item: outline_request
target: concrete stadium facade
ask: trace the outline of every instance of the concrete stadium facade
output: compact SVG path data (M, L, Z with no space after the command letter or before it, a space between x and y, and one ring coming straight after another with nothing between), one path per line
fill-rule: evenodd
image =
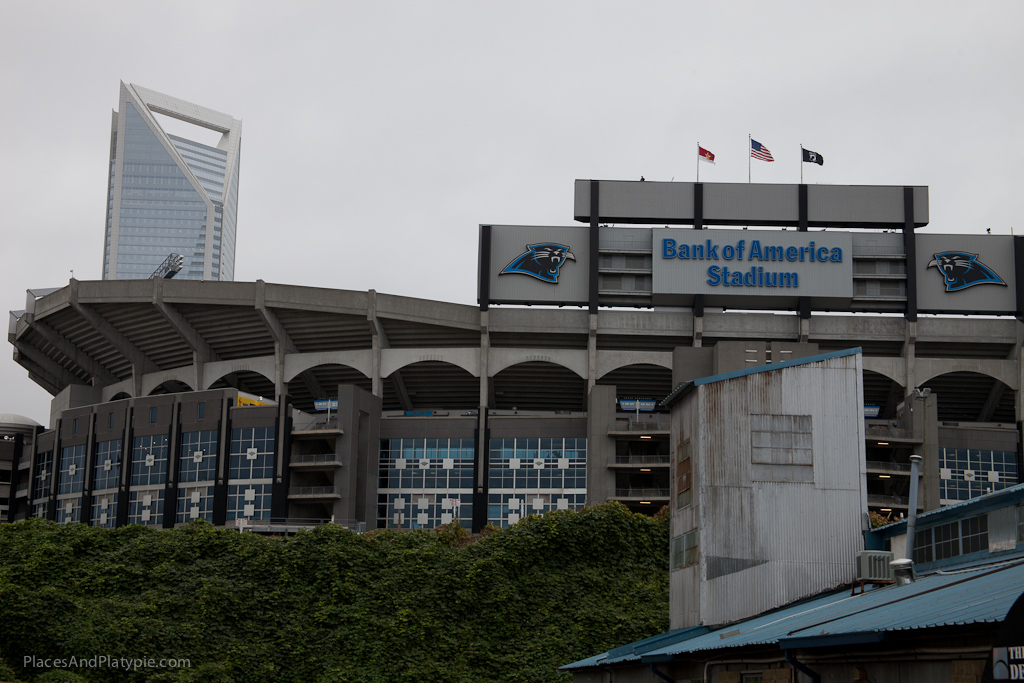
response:
M662 399L681 383L702 377L855 347L862 349L864 401L877 415L866 422L868 507L893 516L906 511L910 453L924 454L923 508L928 509L1014 484L1020 475L1024 325L1016 314L1019 277L1010 279L1019 238L970 246L991 263L1007 253L1010 265L997 265L1007 282L951 301L917 289L938 275L916 255L949 248L913 231L927 221L927 188L829 188L742 186L577 181L576 218L591 226L566 228L481 226L479 304L474 306L388 295L257 282L133 281L75 281L55 290L29 291L25 310L12 313L9 335L15 359L53 398L50 425L55 473L62 425L74 411L86 410L94 422L110 402L123 402L125 431L154 397L173 395L172 405L184 406L195 392L216 392L225 405L217 457L231 457L226 432L241 395L255 397L275 433L276 493L264 519L331 518L374 526L430 526L458 519L472 528L513 523L524 514L618 499L636 510L656 510L669 500L672 446L666 410L628 411L623 399ZM691 223L712 254L715 241L752 247L754 231L706 229L705 223L767 225L777 231L775 241L812 239L844 252L846 285L759 298L658 286L680 261L658 263L668 252L665 240L682 241L680 229L618 228L603 224L602 209L620 221ZM517 252L536 253L549 231L590 242L564 250L562 280L511 273ZM331 492L316 500L288 498L288 473L313 467L291 459L316 455L333 458L302 485ZM332 435L312 448L301 433L326 424L314 401L339 397ZM40 510L26 486L40 446L32 446L33 455L21 464L23 503L11 502L12 518ZM833 227L873 231L832 238L820 230L797 236L828 218ZM171 441L188 430L180 417L158 418ZM963 317L929 317L924 311L962 311ZM39 495L56 501L56 478ZM125 465L133 432L123 432ZM544 307L506 307L500 303L550 304ZM875 284L898 281L893 295ZM813 282L814 271L799 271L805 282Z

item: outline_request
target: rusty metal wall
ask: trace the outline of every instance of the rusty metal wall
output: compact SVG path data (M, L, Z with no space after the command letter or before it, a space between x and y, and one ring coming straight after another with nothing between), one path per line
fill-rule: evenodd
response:
M866 502L860 354L829 358L790 367L726 378L697 387L674 408L673 439L678 444L689 437L693 462L693 505L678 510L673 498L673 537L699 527L699 567L674 570L672 585L672 629L700 624L715 625L738 620L852 580L856 550L862 549ZM810 464L804 464L807 438L811 446ZM763 431L764 425L774 425L774 432Z

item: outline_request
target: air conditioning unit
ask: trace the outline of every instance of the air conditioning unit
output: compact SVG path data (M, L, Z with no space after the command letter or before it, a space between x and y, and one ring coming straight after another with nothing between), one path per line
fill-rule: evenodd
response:
M895 575L889 564L895 557L892 551L858 551L856 558L857 573L856 581L895 581Z

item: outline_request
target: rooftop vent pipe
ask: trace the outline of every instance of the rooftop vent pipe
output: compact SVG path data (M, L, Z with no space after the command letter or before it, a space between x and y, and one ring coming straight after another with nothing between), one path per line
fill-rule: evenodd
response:
M917 510L919 467L923 460L922 456L915 454L910 456L911 463L910 486L910 492L908 504L908 516L905 549L906 558L892 561L890 565L894 570L897 586L905 585L914 581L913 564L912 558L914 551Z

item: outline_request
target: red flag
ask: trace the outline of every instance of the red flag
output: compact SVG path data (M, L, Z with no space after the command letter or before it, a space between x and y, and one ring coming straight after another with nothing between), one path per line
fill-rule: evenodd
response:
M698 145L698 155L701 161L705 161L709 163L714 164L715 155L709 151Z

